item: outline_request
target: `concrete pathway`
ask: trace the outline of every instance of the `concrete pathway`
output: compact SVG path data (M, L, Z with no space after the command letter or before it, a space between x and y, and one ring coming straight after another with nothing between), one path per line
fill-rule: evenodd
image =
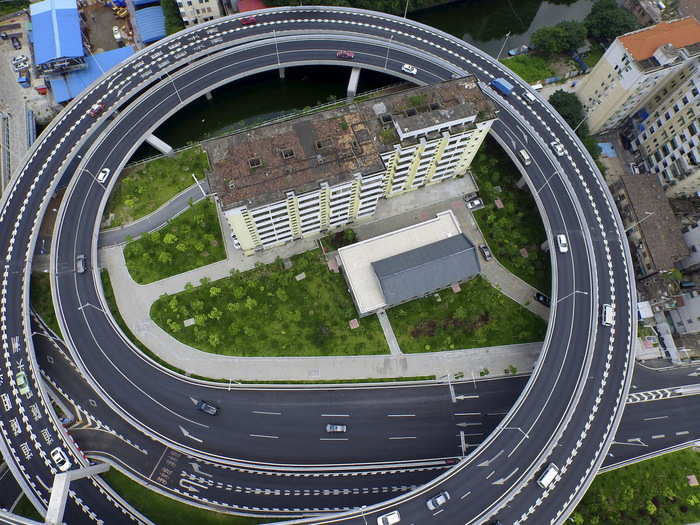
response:
M128 238L135 238L144 233L156 230L187 209L190 201L197 202L203 199L209 191L208 181L204 180L199 185L194 184L171 199L152 213L138 220L120 227L101 231L99 236L98 243L99 248L125 243Z
M392 355L401 355L402 353L389 319L385 311L381 310L375 315L377 315L385 337Z

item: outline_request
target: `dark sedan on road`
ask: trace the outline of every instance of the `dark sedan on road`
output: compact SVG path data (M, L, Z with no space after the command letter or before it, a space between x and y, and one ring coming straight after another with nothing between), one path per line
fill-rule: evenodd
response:
M217 415L219 408L203 400L197 401L196 408L199 410L207 414L212 416Z
M480 250L485 261L489 261L493 258L492 254L490 250L486 244L480 244L479 246L479 250Z
M539 292L535 294L535 300L547 307L550 307L551 303L551 301L549 297Z

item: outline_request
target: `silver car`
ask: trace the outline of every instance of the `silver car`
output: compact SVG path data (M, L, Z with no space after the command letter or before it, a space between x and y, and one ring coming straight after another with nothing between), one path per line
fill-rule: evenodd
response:
M437 509L445 504L449 501L450 497L449 493L447 491L443 491L427 501L426 504L428 509L432 511Z
M329 433L343 433L347 432L347 425L343 424L327 424L326 427L326 432Z

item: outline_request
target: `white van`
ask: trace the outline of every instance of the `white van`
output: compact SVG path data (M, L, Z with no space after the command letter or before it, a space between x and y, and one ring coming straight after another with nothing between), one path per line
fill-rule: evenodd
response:
M531 104L536 102L536 98L532 93L528 91L524 91L522 97L523 95L523 100L527 103Z
M613 305L607 304L603 304L602 309L602 324L606 326L613 326L615 319L615 310Z
M530 165L532 161L531 162L531 158L526 150L522 149L518 151L518 153L521 159L526 166Z
M559 469L554 463L550 463L542 474L537 481L538 485L543 488L547 488L556 478L559 474Z
M532 85L531 84L531 88L537 91L543 89L543 84L539 83L537 83Z
M377 525L394 525L400 522L400 512L396 510L378 517L377 520Z

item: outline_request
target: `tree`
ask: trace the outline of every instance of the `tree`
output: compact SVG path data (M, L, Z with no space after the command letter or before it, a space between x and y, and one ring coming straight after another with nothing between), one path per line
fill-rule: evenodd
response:
M175 0L161 0L160 4L162 9L165 22L165 28L168 35L175 33L185 28L185 26L180 14L178 7Z
M549 101L552 105L566 121L573 128L580 124L581 121L585 115L583 106L578 98L575 94L561 90L557 90L549 97Z
M633 15L627 10L618 6L615 0L598 0L593 6L590 12L584 21L589 37L606 44L612 41L619 36L637 29L638 25Z
M584 43L586 35L586 28L584 24L580 22L570 21L565 21L553 26L544 27L539 29L532 35L531 40L536 50L544 54L557 54L576 49Z
M163 241L164 243L169 245L174 244L178 240L177 236L172 233L166 233L163 237Z
M158 261L163 264L167 264L171 262L172 260L172 255L168 252L163 251L158 253Z
M210 297L215 297L221 294L221 289L217 287L213 286L212 286L209 290Z

